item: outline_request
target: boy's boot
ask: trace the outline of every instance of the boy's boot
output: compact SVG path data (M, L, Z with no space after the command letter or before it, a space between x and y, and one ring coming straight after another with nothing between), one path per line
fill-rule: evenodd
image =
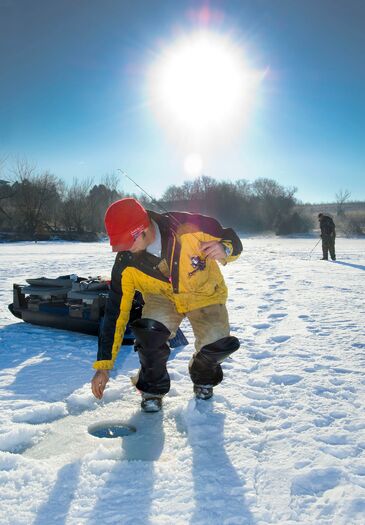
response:
M130 325L135 338L135 349L138 353L141 366L138 375L133 382L138 390L142 391L142 399L141 406L143 410L150 412L161 410L162 402L162 397L170 390L170 380L166 365L170 353L170 349L167 342L171 332L161 323L152 319L142 318L135 321Z
M191 359L189 365L189 372L194 385L194 392L197 398L202 399L209 399L213 394L213 387L220 383L223 378L223 373L221 364L225 359L239 348L240 344L238 339L232 336L228 336L201 348Z

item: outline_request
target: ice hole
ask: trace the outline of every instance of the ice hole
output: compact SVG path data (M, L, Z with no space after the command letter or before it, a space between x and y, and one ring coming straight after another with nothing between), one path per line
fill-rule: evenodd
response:
M100 438L110 438L125 437L130 435L136 432L136 428L121 421L109 421L93 424L88 427L88 431L92 436Z

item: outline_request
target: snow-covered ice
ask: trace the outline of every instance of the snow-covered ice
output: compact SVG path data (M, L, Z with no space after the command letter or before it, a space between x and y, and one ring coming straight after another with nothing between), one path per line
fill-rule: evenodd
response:
M17 243L0 245L0 387L1 409L0 440L0 523L6 525L72 525L97 524L206 525L281 524L352 525L365 523L365 416L364 412L365 288L365 239L337 239L338 262L321 262L319 249L309 258L315 239L243 238L244 252L239 260L223 269L230 292L228 304L233 335L241 340L241 349L224 364L225 380L211 401L194 401L187 366L194 346L190 325L182 324L190 345L173 350L169 365L173 385L160 414L140 413L139 399L129 380L139 365L132 347L123 348L102 402L94 399L90 391L91 367L97 350L94 337L25 324L13 317L6 307L12 300L12 282L23 283L26 277L55 276L71 273L87 276L109 274L114 258L107 243ZM87 432L89 425L114 419L136 428L138 432L118 439L98 439Z

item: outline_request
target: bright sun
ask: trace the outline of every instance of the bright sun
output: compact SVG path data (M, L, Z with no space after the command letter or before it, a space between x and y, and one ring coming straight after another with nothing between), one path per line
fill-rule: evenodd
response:
M244 63L241 49L236 46L232 42L221 36L206 32L200 32L182 39L162 54L152 68L151 75L152 100L158 113L163 116L170 126L176 126L182 130L193 133L197 137L213 133L218 130L222 132L243 117L249 106L257 79Z

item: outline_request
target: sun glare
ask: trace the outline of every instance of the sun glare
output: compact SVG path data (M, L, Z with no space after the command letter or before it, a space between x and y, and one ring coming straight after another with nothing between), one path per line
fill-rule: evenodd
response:
M183 131L191 133L196 137L202 138L206 134L211 134L217 131L221 133L230 126L234 126L237 121L243 117L249 106L255 84L257 80L245 64L242 51L238 46L224 37L206 32L200 32L179 41L162 54L152 68L151 75L152 100L159 115L164 117L170 126L174 126Z
M184 164L184 170L187 175L191 177L197 177L202 175L203 167L203 162L202 157L198 154L194 153L196 154L190 154L185 157Z

